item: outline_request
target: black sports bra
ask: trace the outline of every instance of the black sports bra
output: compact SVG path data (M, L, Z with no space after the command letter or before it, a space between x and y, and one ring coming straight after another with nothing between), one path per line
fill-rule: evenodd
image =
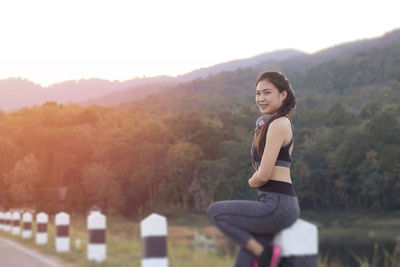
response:
M257 121L256 124L256 128L254 134L251 150L251 156L253 160L252 164L254 169L258 170L259 167L261 162L261 158L259 154L256 146L256 142L257 136L262 127L266 122L269 118L265 116L261 116ZM293 125L291 122L292 132L292 137L288 144L282 146L279 152L277 159L275 163L275 166L280 166L290 168L291 164L291 157L289 153L290 148L294 140L294 130Z

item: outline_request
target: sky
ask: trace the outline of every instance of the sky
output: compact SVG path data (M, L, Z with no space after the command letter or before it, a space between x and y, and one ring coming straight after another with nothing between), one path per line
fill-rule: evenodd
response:
M165 75L176 76L197 69L236 59L245 58L268 52L290 48L312 53L345 42L377 37L400 27L399 11L400 4L399 0L382 0L378 1L360 0L337 0L333 1L309 0L266 0L262 1L250 0L241 1L229 0L132 0L128 1L118 0L103 1L99 0L1 0L0 5L0 79L11 77L25 78L45 86L66 80L96 78L125 81L136 77Z

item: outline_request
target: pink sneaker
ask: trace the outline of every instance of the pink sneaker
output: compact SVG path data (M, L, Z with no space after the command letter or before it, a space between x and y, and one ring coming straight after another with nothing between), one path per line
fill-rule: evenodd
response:
M254 258L253 263L253 267L258 267L258 258Z
M276 244L273 246L272 257L270 264L270 267L276 267L278 262L279 262L279 260L281 252L281 247L278 245Z

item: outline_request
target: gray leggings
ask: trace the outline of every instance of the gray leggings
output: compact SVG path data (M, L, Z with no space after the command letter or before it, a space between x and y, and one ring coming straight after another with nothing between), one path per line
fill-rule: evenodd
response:
M252 267L254 255L244 247L252 236L265 247L270 246L275 234L283 229L288 227L296 221L300 213L297 197L279 193L271 192L264 192L258 191L258 196L257 201L243 200L236 200L220 201L212 203L208 208L207 212L211 223L217 227L226 235L238 244L240 248L236 258L235 267Z

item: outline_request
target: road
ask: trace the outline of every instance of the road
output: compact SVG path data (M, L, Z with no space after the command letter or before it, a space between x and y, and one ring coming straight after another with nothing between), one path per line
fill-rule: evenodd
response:
M13 241L0 237L0 266L3 267L62 267L66 267L61 262L54 257L42 254L34 250L20 245Z

